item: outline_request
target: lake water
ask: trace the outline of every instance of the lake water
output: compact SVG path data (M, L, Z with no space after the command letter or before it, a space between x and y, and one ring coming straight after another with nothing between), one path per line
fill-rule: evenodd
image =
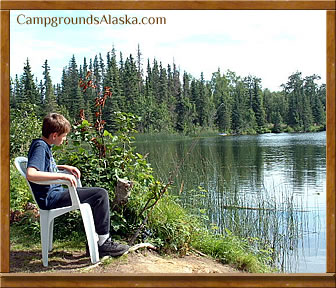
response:
M171 174L174 181L171 192L178 196L183 205L204 218L209 226L217 233L224 233L227 229L243 237L252 237L268 244L273 250L274 264L285 272L302 273L326 273L326 132L317 133L289 133L240 136L222 136L193 138L173 136L151 136L139 135L135 143L136 151L147 156L157 176L165 183Z

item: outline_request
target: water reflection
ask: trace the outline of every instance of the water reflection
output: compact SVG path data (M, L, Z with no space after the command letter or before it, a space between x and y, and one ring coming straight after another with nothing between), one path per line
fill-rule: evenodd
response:
M287 272L325 272L326 255L325 246L325 221L326 193L325 189L326 159L326 149L325 132L302 134L267 134L255 136L223 136L191 139L187 138L180 139L170 138L166 139L139 137L136 143L137 151L143 154L149 153L148 158L159 178L166 182L170 172L178 170L173 189L175 194L179 196L185 206L209 219L209 227L218 227L218 233L225 233L226 229L244 237L256 237L274 250L274 263L281 269Z

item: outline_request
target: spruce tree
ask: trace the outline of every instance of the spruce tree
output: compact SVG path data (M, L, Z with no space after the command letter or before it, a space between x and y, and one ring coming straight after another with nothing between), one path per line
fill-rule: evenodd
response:
M185 129L186 133L190 133L194 131L194 127L193 123L195 123L196 115L195 111L194 106L191 99L191 83L192 75L188 74L189 73L184 72L183 79L183 86L182 90L184 102L186 107L185 125Z
M211 94L211 89L210 85L207 84L204 78L203 72L201 72L201 77L199 81L197 81L197 85L194 88L192 93L195 93L193 97L198 117L198 124L202 127L208 127L212 125L211 120L213 119L214 111L210 96Z
M147 70L147 74L145 78L144 97L144 104L146 108L143 112L142 115L141 127L141 131L149 133L152 129L154 120L152 112L154 112L155 108L154 104L155 104L154 100L153 99L153 92L152 87L150 82L151 68L149 63L149 59L148 58Z
M214 116L216 125L220 131L225 132L229 132L231 127L232 102L229 87L229 82L225 75L221 75L219 68L218 71L213 73L211 83L212 81L213 99L214 99L215 111Z
M323 125L325 128L326 122L326 110L325 106L326 98L326 86L327 85L323 84L322 85L318 87L316 95L314 101L314 108L313 112L315 123L318 125Z
M271 115L273 102L272 92L267 88L263 90L263 100L265 112L265 121L268 123L272 123L271 119Z
M12 97L10 103L11 107L15 108L16 107L17 107L20 102L23 98L23 90L22 81L20 81L18 76L16 73L15 78L15 79L12 85L13 85L12 90Z
M180 98L182 97L183 105L185 105L185 100L183 99L182 90L182 85L180 79L180 73L175 64L174 62L173 67L173 71L169 73L168 71L169 78L168 76L168 100L167 107L170 114L170 121L173 129L175 128L177 119L176 110L176 106Z
M310 100L311 110L313 121L315 125L323 125L325 121L325 118L323 105L318 93L319 89L318 85L314 82L320 80L320 76L313 74L315 75L305 77L304 82L304 92Z
M192 120L193 125L195 128L199 126L200 126L199 117L199 113L197 101L198 102L200 97L199 95L198 82L194 77L191 81L190 88L190 98L192 107L191 109L194 116Z
M105 73L105 66L104 61L101 55L101 53L99 53L99 64L101 76L101 81L103 84L103 81Z
M233 99L232 120L232 128L233 132L239 134L243 132L245 128L245 115L246 111L245 98L244 96L245 92L245 87L243 83L239 78L234 78L236 79L232 79L232 80L234 84Z
M122 79L124 95L125 95L125 112L131 112L135 114L136 115L140 115L140 107L139 103L140 93L138 83L138 75L136 67L136 65L132 56L131 54L125 61L124 67L123 79Z
M289 76L288 81L285 85L282 85L285 94L287 99L289 108L288 110L287 123L292 127L298 131L303 124L302 116L303 90L303 80L301 76L301 72L297 72Z
M95 84L97 87L95 91L96 91L96 97L103 91L102 74L101 68L99 64L98 58L97 54L94 58L93 63L93 75L95 83Z
M313 115L311 103L312 94L314 89L312 83L307 84L307 79L302 79L302 72L296 72L290 76L288 81L285 85L281 85L284 87L284 91L288 99L289 110L288 111L288 124L298 131L309 131L311 126L313 123ZM310 79L308 82L312 80Z
M143 67L142 60L142 54L140 50L140 46L138 43L137 54L136 64L137 70L137 74L139 90L142 95L144 87L143 84L143 70L142 65Z
M50 76L49 71L50 71L50 67L48 66L48 62L46 59L42 68L44 69L43 73L44 77L43 90L42 96L43 102L42 107L44 108L44 112L48 113L51 112L55 112L59 111L54 90Z
M66 71L65 67L62 71L62 75L61 80L60 90L57 94L57 104L60 106L65 106L69 107L69 100L68 96L70 92L70 86L68 82L69 80L68 76L66 72Z
M180 132L184 132L187 128L187 124L188 104L188 99L190 92L188 75L184 72L183 79L183 89L179 78L179 73L176 69L176 67L174 63L173 83L173 87L174 87L173 91L175 95L175 107L174 114L176 114L175 127L176 130Z
M34 77L31 71L31 67L29 61L28 57L24 66L24 73L23 73L21 81L22 85L22 98L17 102L22 103L28 103L36 105L40 105L40 98L37 87L34 81ZM39 111L34 111L37 112Z
M108 64L106 70L106 74L104 78L104 87L111 87L112 96L106 100L106 107L104 110L104 119L106 119L106 127L113 130L114 112L120 111L124 111L125 104L125 100L122 96L122 89L119 69L117 63L115 49L113 48L111 52L107 54L107 62Z
M158 63L155 58L153 61L153 65L151 70L151 74L149 75L149 79L151 87L152 87L153 95L156 101L156 103L159 103L158 100L160 96L159 97L160 77L160 73Z
M67 88L68 93L67 98L68 98L67 102L68 106L66 106L68 109L71 117L74 119L78 118L80 110L85 108L84 100L82 90L79 86L79 73L77 67L75 56L73 55L70 61L69 66L67 73L67 78L66 85L70 85Z
M176 120L175 129L179 132L184 132L184 131L186 127L186 121L187 109L184 96L180 91L176 96L176 106L175 110L176 116Z
M149 133L150 132L155 130L154 125L155 119L155 115L157 112L157 108L155 99L153 94L152 79L152 70L150 65L150 61L148 58L147 63L147 71L146 69L147 74L145 78L144 93L144 106L147 109L143 109L141 128L140 126L141 131Z
M263 104L262 92L261 87L261 79L259 78L253 77L253 81L252 100L252 108L255 115L256 122L258 126L258 132L261 132L264 127L265 123L265 112Z
M165 68L163 68L162 64L160 61L159 70L160 68L159 88L157 102L161 104L162 106L162 104L166 105L168 100L168 81L167 72Z

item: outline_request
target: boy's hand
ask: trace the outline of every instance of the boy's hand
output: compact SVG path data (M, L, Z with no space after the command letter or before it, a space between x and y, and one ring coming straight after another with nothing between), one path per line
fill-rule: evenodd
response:
M75 167L71 166L70 165L68 171L72 173L73 175L79 179L80 179L81 174L80 173L79 169Z
M71 186L77 187L77 181L74 175L66 174L64 174L64 180L66 180L70 182L71 184Z
M65 165L58 165L58 168L67 170L69 172L73 175L79 179L80 179L81 175L81 174L78 168L74 167L75 166Z

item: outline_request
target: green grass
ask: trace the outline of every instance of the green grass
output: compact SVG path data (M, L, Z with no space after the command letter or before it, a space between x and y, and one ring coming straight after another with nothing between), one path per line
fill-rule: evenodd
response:
M190 249L194 248L216 259L218 259L224 264L228 264L233 266L240 270L255 273L263 273L276 272L276 269L272 267L272 260L271 256L273 251L270 249L259 249L257 243L260 239L246 239L235 236L234 234L227 230L225 235L220 234L216 234L216 229L209 229L202 225L199 218L187 212L187 210L174 201L174 197L166 197L160 201L153 214L149 222L151 229L161 242L157 242L156 245L161 245L162 251L183 254ZM159 240L154 238L154 242Z
M270 265L271 257L270 255L271 251L254 251L246 239L242 239L230 233L226 235L216 235L204 229L199 230L194 232L191 243L192 247L214 258L219 260L224 264L229 264L240 270L242 270L253 273L266 273L277 272L277 270Z
M104 267L106 267L110 265L118 265L127 263L128 259L128 255L127 254L116 258L112 257L103 257L101 260L101 265Z
M48 267L44 267L42 264L42 250L40 238L30 234L23 230L21 225L11 225L10 230L10 271L16 273L29 273L58 272L67 271L70 269L79 271L84 268L85 268L91 264L89 257L85 257L85 242L74 239L67 239L63 241L57 240L53 241L53 247L52 251L48 253Z
M10 241L11 251L19 251L38 250L42 249L41 245L41 241L39 235L33 235L28 233L24 231L20 225L10 225ZM77 251L85 250L85 239L81 237L73 238L61 240L54 239L53 244L53 249L56 250Z

